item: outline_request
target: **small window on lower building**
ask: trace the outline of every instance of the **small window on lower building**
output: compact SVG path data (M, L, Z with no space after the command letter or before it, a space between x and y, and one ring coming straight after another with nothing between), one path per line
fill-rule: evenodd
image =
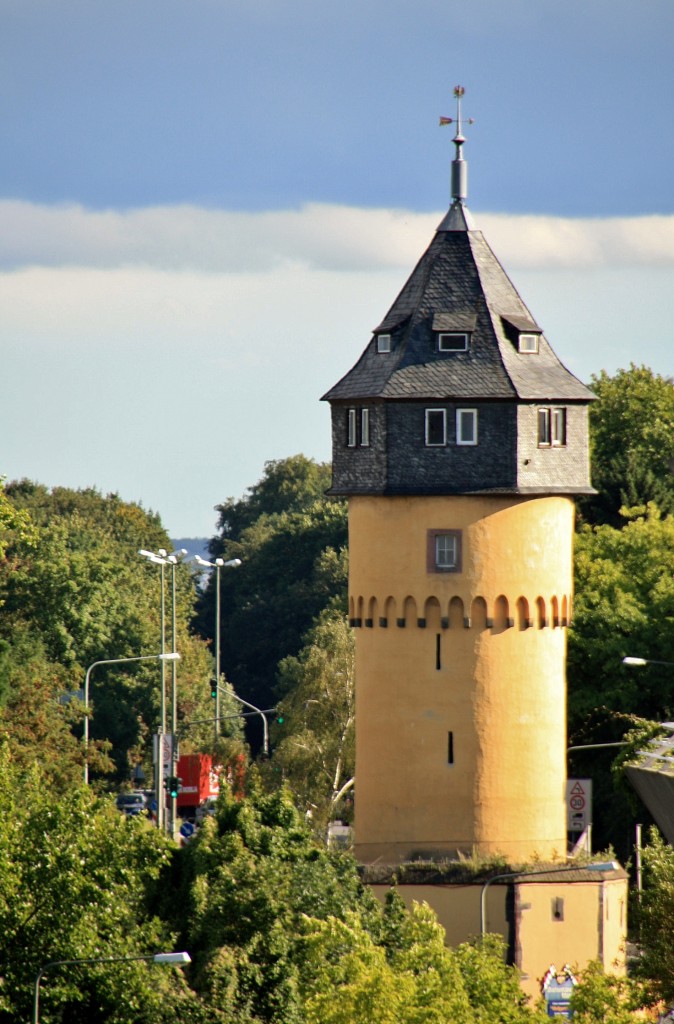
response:
M462 534L460 530L429 530L427 536L427 572L460 572L462 560Z
M477 445L477 409L458 409L456 412L456 441L457 445Z
M427 409L425 413L425 442L426 446L442 446L446 445L446 410L442 409Z

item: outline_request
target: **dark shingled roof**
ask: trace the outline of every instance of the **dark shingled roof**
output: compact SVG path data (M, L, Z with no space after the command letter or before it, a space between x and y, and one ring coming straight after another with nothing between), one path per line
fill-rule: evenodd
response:
M595 396L561 364L479 230L472 230L469 218L452 216L453 206L433 239L358 362L322 399L326 400L387 399L435 400L494 399L542 401L588 402ZM437 331L470 332L470 344L466 352L438 352L435 340ZM539 333L539 353L527 354L518 352L518 332ZM376 334L392 333L391 353L378 353Z

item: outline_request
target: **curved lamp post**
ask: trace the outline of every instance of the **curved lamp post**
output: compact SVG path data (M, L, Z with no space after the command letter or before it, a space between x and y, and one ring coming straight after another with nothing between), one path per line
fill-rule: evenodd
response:
M586 865L568 865L561 867L544 869L528 872L524 871L514 872L507 872L495 875L486 881L482 886L480 898L480 937L484 936L486 932L486 897L489 886L496 881L515 878L520 878L524 881L531 877L542 875L567 873L572 871L585 870L595 872L606 872L619 870L619 866L616 861L591 863Z
M85 713L83 737L84 749L84 785L88 784L89 779L88 766L89 738L89 702L90 680L92 671L96 666L153 660L171 661L175 663L181 655L174 651L170 653L163 653L156 655L141 656L99 660L94 662L87 668L84 686L84 699Z
M32 1020L34 1024L39 1024L39 1001L40 985L42 977L50 968L67 965L86 964L115 963L138 961L150 961L160 964L176 965L191 963L191 958L188 952L182 951L180 952L158 953L146 955L105 958L68 959L52 961L42 966L35 977L34 988L33 1015Z
M220 734L220 681L221 631L220 627L221 611L221 603L220 572L221 568L237 568L242 564L240 559L236 558L227 561L217 557L213 563L196 554L195 561L204 568L214 568L216 572L216 595L215 618L215 666L216 688L215 719L215 734L216 742Z

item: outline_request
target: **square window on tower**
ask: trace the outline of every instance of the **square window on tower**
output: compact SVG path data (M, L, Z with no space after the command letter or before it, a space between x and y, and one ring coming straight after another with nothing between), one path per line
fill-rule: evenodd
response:
M462 566L462 530L446 529L430 529L427 534L427 571L434 573L460 573Z

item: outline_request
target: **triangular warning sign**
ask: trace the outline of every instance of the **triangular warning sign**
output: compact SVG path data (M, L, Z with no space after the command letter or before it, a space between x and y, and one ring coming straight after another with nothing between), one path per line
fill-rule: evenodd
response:
M571 794L577 794L584 795L585 793L584 788L578 780L574 784L571 789Z

